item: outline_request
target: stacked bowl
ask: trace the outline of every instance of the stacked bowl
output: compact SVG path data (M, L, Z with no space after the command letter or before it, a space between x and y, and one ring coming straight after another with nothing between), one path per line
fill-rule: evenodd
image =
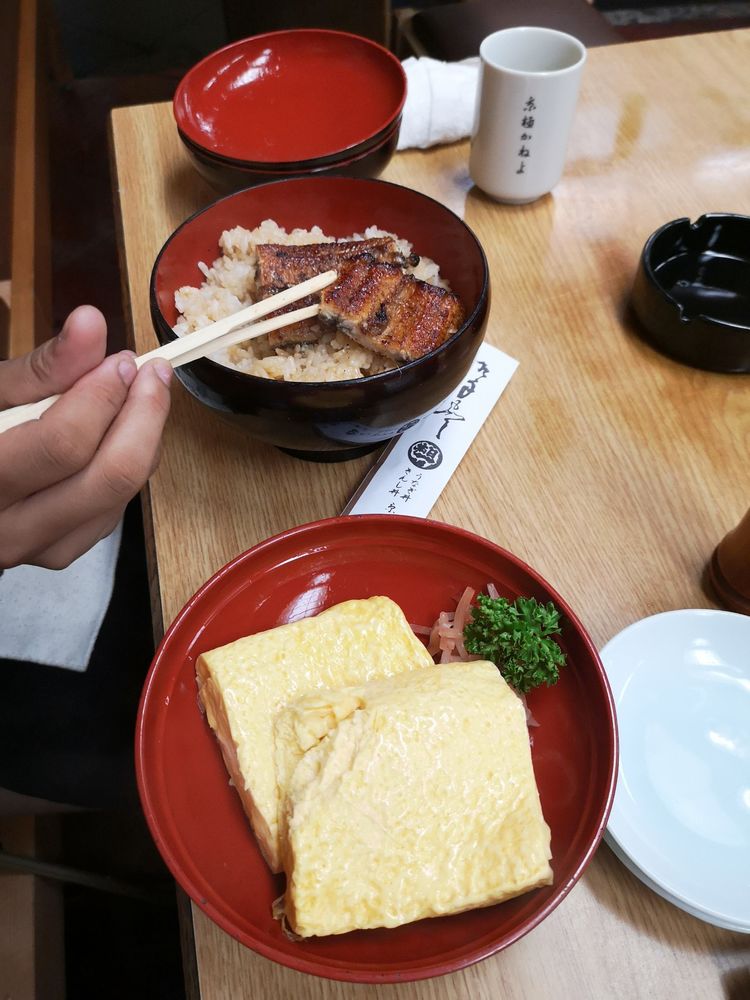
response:
M206 57L185 75L175 93L173 108L179 135L197 170L219 191L230 192L272 180L311 175L342 175L354 177L375 177L384 169L396 148L406 94L406 77L399 61L391 52L369 39L343 32L314 29L300 29L263 34L235 42Z

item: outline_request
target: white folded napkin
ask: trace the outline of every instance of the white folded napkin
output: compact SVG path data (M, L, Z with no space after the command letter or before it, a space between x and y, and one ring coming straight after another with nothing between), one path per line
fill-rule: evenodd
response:
M472 130L480 60L474 57L458 62L449 63L427 57L408 57L402 64L407 77L407 94L397 149L426 148L434 145L453 142L468 137Z
M114 531L64 570L56 571L30 566L21 566L5 571L0 578L0 657L65 668L80 672L85 671L111 598L122 531L122 521Z

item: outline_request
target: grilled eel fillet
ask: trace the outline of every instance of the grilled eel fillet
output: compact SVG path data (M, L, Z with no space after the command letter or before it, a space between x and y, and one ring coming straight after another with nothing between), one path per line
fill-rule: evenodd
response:
M398 361L409 361L421 357L444 343L462 324L465 314L460 300L453 292L417 279L394 264L357 258L340 266L338 280L322 291L320 301L320 316L337 324L348 336L369 349Z
M363 240L298 245L259 244L257 248L258 262L257 281L258 297L262 299L332 268L338 270L348 261L360 258L369 262L389 262L395 264L418 263L418 257L406 259L398 250L392 237L377 237ZM269 334L269 345L273 348L318 340L325 327L315 318L296 323ZM299 301L279 312L288 311L317 303L320 296L316 294Z

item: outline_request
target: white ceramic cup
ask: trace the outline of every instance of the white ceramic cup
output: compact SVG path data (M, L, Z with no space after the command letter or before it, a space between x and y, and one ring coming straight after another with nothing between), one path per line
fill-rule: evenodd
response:
M478 187L496 200L516 204L531 202L551 191L562 175L570 129L574 115L586 53L584 45L570 34L542 27L518 27L498 31L485 38L480 47L480 73L469 166L471 178Z

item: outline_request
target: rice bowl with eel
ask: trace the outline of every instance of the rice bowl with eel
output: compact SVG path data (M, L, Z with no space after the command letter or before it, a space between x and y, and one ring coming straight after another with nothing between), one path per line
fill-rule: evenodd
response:
M390 361L382 354L375 371L372 355L337 327L361 321L360 304L378 300L341 295L338 280L330 316L338 316L327 332L334 351L346 351L337 360L355 363L334 371L330 355L321 359L320 342L272 353L266 358L235 355L239 363L227 364L228 357L206 357L178 368L176 377L199 403L257 438L304 457L329 461L354 457L393 437L445 398L465 376L483 338L488 317L490 281L486 258L476 236L457 215L434 199L404 186L377 180L342 177L293 178L249 188L213 202L180 225L166 241L155 262L150 285L150 313L159 342L165 345L196 325L232 311L257 293L256 263L249 254L250 234L270 218L296 240L301 229L320 247L340 247L355 234L375 242L386 238L367 235L373 231L397 235L409 257L419 253L420 279L429 260L438 262L441 285L417 283L411 260L400 267L373 259L382 286L399 285L395 313L407 320L400 325L408 331L412 310L403 308L414 292L440 306L459 299L465 315L443 342L418 355L410 353ZM361 324L385 352L399 346L392 329L380 327L377 309ZM309 370L294 380L283 378L284 368L299 369L299 356L307 356ZM239 243L230 260L217 243L222 233ZM259 360L282 371L259 374L246 370ZM314 247L277 244L278 254L293 250L298 256ZM262 238L279 239L276 226ZM177 292L183 313L176 306Z
M285 246L317 248L324 244L368 247L372 243L390 243L395 247L403 273L420 282L448 290L448 285L440 276L439 266L433 260L414 254L411 243L374 225L342 239L325 234L320 227L287 230L270 218L252 230L238 226L222 232L217 243L222 253L209 267L204 261L197 262L204 279L199 287L183 286L175 292L175 304L180 316L173 330L180 336L194 332L265 297L259 258L264 250ZM267 335L227 349L211 356L214 361L259 377L288 381L321 382L359 378L377 374L397 367L398 359L374 350L368 344L354 339L345 330L323 317L307 321L308 335L299 337L296 342L286 342L279 336ZM321 271L336 263L327 260L319 266ZM442 341L456 329L446 327ZM279 291L277 283L270 291Z

